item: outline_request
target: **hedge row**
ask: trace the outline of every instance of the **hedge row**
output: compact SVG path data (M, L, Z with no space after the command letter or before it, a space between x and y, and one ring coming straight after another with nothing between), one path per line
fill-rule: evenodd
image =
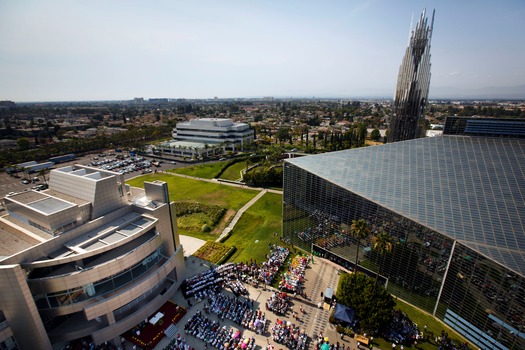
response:
M231 246L229 250L217 263L219 265L224 263L236 252L236 248L235 246Z
M215 175L214 179L219 179L226 170L229 167L234 164L245 160L245 158L232 158L226 162L217 175Z

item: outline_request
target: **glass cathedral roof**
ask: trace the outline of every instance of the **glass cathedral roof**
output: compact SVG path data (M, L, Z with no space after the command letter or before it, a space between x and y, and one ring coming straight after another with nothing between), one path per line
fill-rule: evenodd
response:
M456 240L509 268L525 276L525 139L489 138L445 135L388 144L289 159L288 162L326 180Z

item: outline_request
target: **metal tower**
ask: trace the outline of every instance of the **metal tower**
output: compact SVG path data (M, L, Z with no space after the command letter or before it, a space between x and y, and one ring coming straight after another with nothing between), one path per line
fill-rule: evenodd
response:
M428 25L428 18L425 17L427 11L424 10L414 30L412 30L408 46L401 64L398 77L392 116L390 120L390 127L388 137L388 142L394 142L412 139L424 136L425 130L423 126L424 118L424 109L427 103L430 80L430 46L433 28L435 10L433 11L430 25Z

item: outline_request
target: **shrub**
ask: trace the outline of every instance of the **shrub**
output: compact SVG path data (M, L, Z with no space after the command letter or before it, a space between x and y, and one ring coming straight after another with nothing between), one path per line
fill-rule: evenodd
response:
M244 181L247 183L252 183L256 185L264 184L281 185L282 187L283 175L283 170L282 166L272 166L267 168L259 167L249 172L244 175Z
M227 246L221 243L210 241L209 240L206 244L197 250L194 255L199 258L210 262L214 264L219 264L227 260L235 252L236 248Z
M202 213L206 215L209 219L208 226L214 226L219 223L222 218L226 212L226 208L221 207L217 205L207 204L195 202L175 202L176 215L179 217L196 213Z
M236 251L236 248L237 247L233 246L225 253L222 258L218 260L217 264L222 264L226 262Z
M344 327L340 325L336 325L336 330L337 334L341 334L341 333L347 336L353 337L354 336L354 332L351 328L347 327Z
M206 224L205 223L202 227L202 232L206 233L211 231L211 228Z

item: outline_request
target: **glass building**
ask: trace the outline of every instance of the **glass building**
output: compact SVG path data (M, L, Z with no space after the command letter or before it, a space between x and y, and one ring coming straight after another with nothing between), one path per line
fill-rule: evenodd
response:
M400 67L399 72L393 108L393 114L390 121L390 127L388 137L388 142L393 142L412 139L424 136L425 129L422 124L424 120L424 109L426 105L428 97L430 81L430 46L433 28L434 16L434 11L429 25L424 10L415 28L411 33L410 40Z
M358 253L358 269L374 277L379 273L382 282L390 292L437 317L482 349L525 349L525 339L525 234L525 140L521 138L477 137L446 135L285 160L283 207L283 237L299 247L351 269ZM366 219L372 235L357 246L348 229L354 219ZM371 236L381 232L389 233L395 242L391 253L379 254L372 249Z

